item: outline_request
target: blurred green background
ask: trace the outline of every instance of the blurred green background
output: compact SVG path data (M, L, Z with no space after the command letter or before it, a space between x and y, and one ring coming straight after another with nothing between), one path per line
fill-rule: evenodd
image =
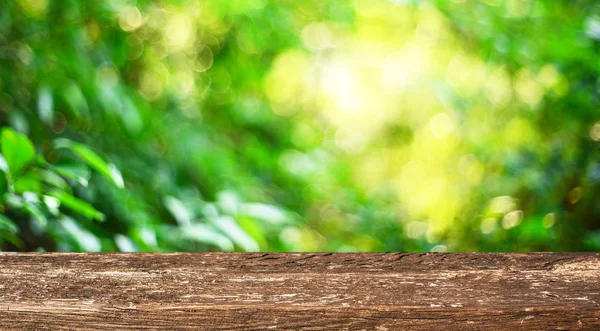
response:
M233 0L178 1L17 0L0 2L0 122L2 126L0 170L0 250L35 251L563 251L600 250L600 5L595 1L473 0L422 1L412 0L301 1Z

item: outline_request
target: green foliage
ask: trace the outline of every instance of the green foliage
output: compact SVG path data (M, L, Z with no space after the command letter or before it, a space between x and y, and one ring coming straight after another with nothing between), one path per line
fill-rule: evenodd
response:
M72 186L67 183L67 179L77 179L77 176L61 176L60 174L71 174L67 171L58 170L46 162L43 156L37 155L33 143L24 135L8 127L3 127L1 135L1 160L2 168L0 184L0 201L4 214L0 219L1 238L21 249L23 244L17 235L21 232L13 219L29 218L31 230L41 234L52 231L56 223L49 224L48 219L59 220L66 218L65 208L76 214L92 220L104 221L104 215L88 203L77 198L72 195ZM111 168L98 156L85 146L62 139L54 142L56 147L69 147L93 168L113 181L118 187L122 187L122 180L116 168ZM107 169L116 169L111 171Z
M108 164L94 152L84 145L62 138L54 141L55 148L65 148L70 150L74 153L90 167L98 172L114 183L118 187L122 189L124 185L122 176L118 169L112 164Z
M9 128L3 128L1 135L1 151L8 168L11 178L18 178L21 170L35 159L35 151L32 142L25 136L16 132Z
M598 91L600 72L596 61L600 38L600 6L590 1L388 1L384 0L330 1L96 1L21 0L0 2L0 250L97 251L413 251L600 250L600 119Z

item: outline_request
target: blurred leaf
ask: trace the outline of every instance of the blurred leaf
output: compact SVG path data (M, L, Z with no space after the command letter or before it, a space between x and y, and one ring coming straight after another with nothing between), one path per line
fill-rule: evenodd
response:
M27 135L29 134L29 124L26 117L25 116L21 111L11 111L9 121L11 126L17 131Z
M16 132L10 128L6 127L2 129L1 146L2 153L5 160L12 175L15 176L21 169L35 159L35 150L31 141L24 135Z
M219 211L214 203L205 203L202 207L201 209L204 216L204 217L209 218L214 218L219 217Z
M8 193L5 198L6 204L16 209L19 209L23 207L23 204L24 202L22 197L13 193Z
M40 178L38 172L29 172L25 174L18 177L13 184L15 193L22 193L28 191L39 193L41 193L42 189Z
M239 213L243 215L257 219L263 220L273 224L283 224L288 222L289 218L283 210L275 206L266 204L258 203L243 203L240 207Z
M264 227L261 226L260 221L250 217L238 216L236 220L240 227L259 244L259 247L268 247L268 243L264 232Z
M5 172L4 171L0 171L0 199L1 201L3 197L6 192L8 192L8 183Z
M83 164L74 162L66 162L62 162L58 164L51 166L51 169L63 177L77 181L80 184L86 188L91 175L89 168Z
M26 201L24 205L24 210L28 212L36 222L37 226L37 231L41 232L45 230L47 226L48 221L44 214L43 213L37 206L37 205L30 201Z
M181 226L189 226L193 217L189 209L185 206L183 202L176 198L171 196L166 196L163 200L165 206L173 216L177 222Z
M121 234L118 234L114 236L115 245L116 244L120 252L137 252L138 250L135 244L132 240L125 236Z
M39 89L38 96L38 112L40 120L46 125L50 125L52 122L54 114L53 105L53 98L51 90L45 86Z
M236 193L231 191L222 191L217 194L217 203L219 206L220 210L229 215L234 216L236 215L240 204L240 200Z
M139 134L143 127L143 121L137 108L133 102L130 98L125 98L123 101L123 112L121 116L123 123L130 134L135 135Z
M2 229L3 230L9 231L12 233L18 233L19 231L18 227L16 225L12 220L5 216L1 214L0 215L0 233Z
M62 90L63 97L74 115L78 118L80 118L83 116L88 116L89 110L88 105L85 98L78 85L74 81L70 81Z
M43 199L44 203L51 214L55 216L59 216L60 214L59 208L60 206L60 202L57 198L45 195L44 194Z
M184 239L188 239L196 241L200 243L215 245L220 249L224 251L232 251L234 247L232 241L221 234L213 228L205 224L195 224L179 228L180 236Z
M250 252L254 252L259 251L259 247L255 240L246 233L235 221L232 217L226 216L222 216L215 219L211 219L212 223L226 235L233 240L233 242L239 246L245 251Z
M84 229L71 218L65 216L59 220L59 222L63 228L70 236L73 241L75 241L82 250L88 252L99 252L102 247L100 240L92 233Z
M150 227L141 227L132 230L134 239L136 239L136 241L141 242L146 245L154 248L154 247L158 246L156 231Z
M24 249L24 245L22 240L18 237L18 233L14 233L10 231L0 231L0 242L4 240L10 243L16 247L17 249L22 250Z
M57 198L61 203L64 206L84 216L85 217L93 220L104 221L104 214L96 210L93 206L88 203L84 201L74 197L64 192L57 190L53 190L48 193L49 196Z
M85 162L92 168L114 183L118 188L123 188L124 184L122 176L118 169L112 164L108 164L100 157L86 146L63 138L59 138L54 141L55 148L65 148L70 150Z
M57 174L51 171L41 169L39 172L40 177L43 182L50 185L65 191L70 191L70 187L64 179Z
M6 173L10 173L8 172L10 171L7 163L3 155L1 153L0 155L0 170L1 170Z

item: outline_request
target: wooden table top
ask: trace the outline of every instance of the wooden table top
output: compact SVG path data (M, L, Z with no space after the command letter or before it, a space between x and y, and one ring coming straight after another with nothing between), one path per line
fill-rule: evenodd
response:
M0 253L0 329L37 330L74 329L142 329L299 330L496 330L500 329L521 330L575 329L600 330L600 253L239 253Z

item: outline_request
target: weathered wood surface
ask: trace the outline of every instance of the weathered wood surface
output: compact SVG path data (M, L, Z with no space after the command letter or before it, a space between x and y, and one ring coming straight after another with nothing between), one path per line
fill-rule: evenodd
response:
M226 330L261 329L470 330L488 329L533 330L563 329L600 330L600 253L561 254L549 253L521 254L447 254L443 253L413 254L389 253L385 254L323 253L317 254L205 253L141 254L112 254L0 253L0 329L54 330L59 329L222 329Z

